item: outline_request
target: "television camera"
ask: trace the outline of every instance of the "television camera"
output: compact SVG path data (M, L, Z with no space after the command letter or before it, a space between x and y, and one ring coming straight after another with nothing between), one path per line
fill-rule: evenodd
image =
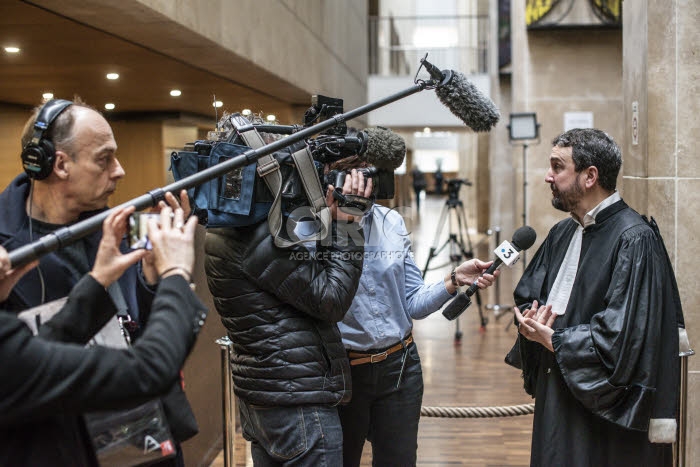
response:
M372 166L359 170L365 177L373 180L373 199L361 199L345 197L338 193L339 207L368 208L375 199L389 199L394 197L394 171L403 161L405 154L405 144L402 138L385 128L371 128L361 131L354 130L341 123L311 137L295 143L274 153L267 166L279 171L282 179L279 191L284 207L283 211L289 212L301 206L308 205L315 196L309 193L309 182L305 180L300 168L301 158L309 159L307 171L313 171L324 194L330 184L341 189L347 172L327 169L329 164L356 155L359 161ZM304 125L280 125L264 124L261 117L255 115L249 120L237 113L224 115L218 123L216 131L209 132L207 139L188 144L182 150L171 155L173 176L177 180L241 154L257 140L261 145L275 141L281 142L287 137L314 125L318 119L328 120L343 112L342 99L317 95L312 97L312 106L304 113ZM267 169L254 162L246 166L234 169L216 180L190 190L190 198L194 200L194 210L203 225L216 227L249 225L261 221L278 193L273 192L262 179Z
M371 178L374 186L373 195L374 199L390 199L394 197L394 170L401 165L405 156L405 143L402 138L386 128L378 127L359 131L353 128L348 128L345 122L341 122L313 138L306 139L306 144L315 162L324 191L330 184L337 188L342 188L345 176L348 172L335 170L327 171L327 165L352 156L357 156L360 162L366 162L370 167L360 170L366 179ZM290 126L253 124L260 133L289 134L314 125L319 121L331 119L343 113L343 99L319 95L313 95L310 108L305 111L303 126L296 125ZM343 200L338 203L342 206Z
M173 173L180 172L174 182L162 187L155 188L142 195L128 201L117 207L134 206L138 211L155 205L164 198L166 192L177 192L186 188L191 194L196 190L203 194L205 201L210 198L209 193L218 193L217 187L225 174L239 170L254 175L250 183L255 181L255 162L265 161L265 167L269 166L269 159L275 154L336 126L340 123L359 117L379 108L426 90L435 90L436 95L447 108L475 132L488 131L498 122L500 115L493 102L485 96L460 72L453 70L442 70L427 61L427 54L420 61L413 85L392 94L311 126L299 129L285 138L255 147L240 146L223 151L214 157L198 157L196 152L180 165L176 167L175 158L186 150L171 156ZM106 210L80 222L62 228L9 252L9 259L12 267L18 267L46 254L69 245L89 234L100 229L102 223L113 210ZM262 220L268 211L276 209L275 203L260 212ZM249 211L243 217L251 215L251 204L249 199L243 210ZM233 194L238 193L240 198L251 190L232 190ZM419 74L424 68L429 73L429 79ZM220 203L213 199L210 208L215 209Z

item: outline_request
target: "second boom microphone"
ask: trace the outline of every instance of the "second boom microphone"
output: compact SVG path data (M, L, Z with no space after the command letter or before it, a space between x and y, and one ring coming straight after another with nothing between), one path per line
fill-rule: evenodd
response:
M518 261L521 251L526 250L534 244L536 239L536 232L529 226L523 226L516 230L513 235L512 242L505 241L494 250L496 257L493 263L482 275L487 274L492 274L504 264L510 267ZM470 297L478 291L478 285L476 280L467 290L467 291L459 294L442 312L443 316L449 320L454 320L466 310L471 303Z

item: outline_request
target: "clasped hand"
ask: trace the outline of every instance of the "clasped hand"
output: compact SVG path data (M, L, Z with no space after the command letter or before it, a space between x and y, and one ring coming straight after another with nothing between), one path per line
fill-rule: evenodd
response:
M522 313L518 307L514 307L515 316L519 324L518 329L519 333L527 339L539 343L549 350L553 352L552 338L553 332L552 326L557 316L552 310L551 305L539 306L537 300L534 300L531 308Z

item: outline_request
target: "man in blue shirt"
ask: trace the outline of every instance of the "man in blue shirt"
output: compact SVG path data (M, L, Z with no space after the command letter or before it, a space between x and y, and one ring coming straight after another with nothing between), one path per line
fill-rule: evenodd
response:
M364 215L360 223L365 235L364 263L357 292L350 308L338 326L351 364L353 398L348 405L338 406L343 430L343 454L345 466L359 466L366 438L372 442L373 465L416 465L417 437L423 391L422 372L418 352L411 333L414 319L422 319L434 312L455 295L459 286L468 285L476 281L482 289L491 285L495 279L494 275L479 276L492 264L475 259L462 263L442 280L431 284L425 284L412 256L410 239L402 217L395 211L380 205L374 205ZM332 168L346 170L360 166L354 157L336 163Z

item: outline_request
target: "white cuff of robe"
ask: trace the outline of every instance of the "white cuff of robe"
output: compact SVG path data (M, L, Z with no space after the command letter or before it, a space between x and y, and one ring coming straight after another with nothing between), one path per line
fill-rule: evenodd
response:
M648 438L651 443L672 443L676 442L676 437L677 425L675 419L650 419L648 434Z

